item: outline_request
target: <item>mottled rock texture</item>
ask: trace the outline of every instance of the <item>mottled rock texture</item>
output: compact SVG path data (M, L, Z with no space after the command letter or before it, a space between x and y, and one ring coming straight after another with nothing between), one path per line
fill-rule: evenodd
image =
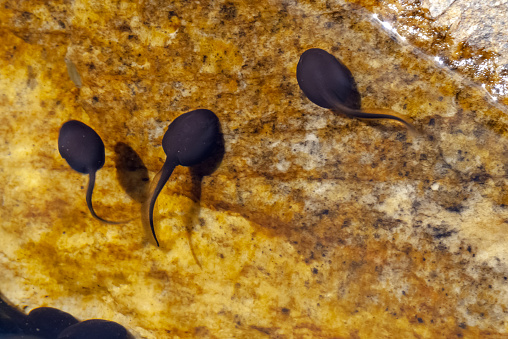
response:
M494 105L483 89L437 65L434 60L382 31L370 11L384 7L379 2L305 1L44 1L1 1L0 22L0 205L0 291L25 312L40 306L58 307L80 319L102 318L119 322L140 338L190 337L359 338L498 338L507 335L508 130L504 106ZM180 114L198 108L211 109L221 119L225 155L214 173L178 167L158 199L156 229L161 247L154 247L140 220L141 203L146 199L149 182L163 165L162 136L169 123ZM323 48L342 60L354 74L363 107L389 108L409 117L421 134L413 137L396 122L367 122L350 119L313 105L299 90L294 74L300 53L311 47ZM134 218L126 225L106 225L90 217L85 202L86 177L71 170L56 150L59 127L69 119L81 120L96 130L106 145L106 164L97 174L94 202L97 213L114 220ZM399 2L401 14L408 4ZM413 29L423 29L416 20Z
M478 0L399 0L373 1L369 0L351 0L365 6L384 23L389 24L388 29L413 44L435 58L437 62L443 64L484 88L493 100L508 104L508 57L506 53L508 46L508 33L506 29L507 25L508 1L502 0L483 1Z

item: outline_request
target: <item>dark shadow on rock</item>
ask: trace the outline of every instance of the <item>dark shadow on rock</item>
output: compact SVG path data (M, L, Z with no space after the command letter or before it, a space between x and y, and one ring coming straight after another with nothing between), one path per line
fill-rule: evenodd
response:
M191 198L194 202L194 204L190 211L185 216L185 222L189 244L192 254L197 264L201 269L201 265L195 253L191 238L191 234L194 228L198 223L198 218L200 211L200 205L202 186L202 180L204 176L210 175L218 168L222 161L225 153L224 138L222 131L222 129L220 129L219 135L216 141L216 145L210 156L203 162L190 168L192 186L191 189Z
M139 155L128 145L122 142L118 142L115 147L115 164L117 171L117 177L120 184L129 196L133 198L136 201L142 203L148 198L149 190L149 177L148 170Z

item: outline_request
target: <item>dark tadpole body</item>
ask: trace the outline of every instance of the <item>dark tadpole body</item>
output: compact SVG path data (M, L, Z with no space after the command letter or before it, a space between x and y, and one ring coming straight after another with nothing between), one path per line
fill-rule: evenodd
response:
M157 246L159 246L154 229L153 216L153 210L158 196L171 175L175 167L179 165L186 166L191 166L196 165L202 162L210 155L217 143L220 133L219 121L216 115L212 111L204 109L198 109L181 115L174 120L169 126L162 140L162 146L167 158L161 170L155 178L159 178L149 200L149 205L147 210L150 227Z
M98 339L133 339L134 337L128 332L126 328L116 322L99 319L89 319L66 328L58 335L58 339L91 339L89 338Z
M25 332L43 338L57 338L59 333L68 327L78 323L79 321L70 314L55 308L49 307L41 307L33 309L28 315L27 322L28 330Z
M355 109L348 107L347 102L353 94L355 90L354 79L349 69L331 54L321 49L313 48L306 51L301 55L297 68L296 76L299 86L310 101L321 107L338 111L349 116L362 119L390 119L398 121L404 124L410 131L414 132L414 127L406 118L393 111L386 109L368 109L365 111Z
M60 130L58 141L58 148L61 155L67 162L72 169L80 173L89 174L89 181L86 196L87 205L93 217L103 222L113 224L118 224L123 222L108 221L98 216L93 209L92 200L92 195L95 182L96 172L103 167L105 160L105 146L99 135L91 128L82 122L74 120L70 120L63 124Z

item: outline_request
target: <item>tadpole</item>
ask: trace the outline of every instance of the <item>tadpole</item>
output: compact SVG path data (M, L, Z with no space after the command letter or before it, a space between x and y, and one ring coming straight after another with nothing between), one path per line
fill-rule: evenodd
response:
M220 129L218 117L211 111L206 109L198 109L182 114L172 121L162 139L162 146L167 157L161 171L155 176L159 178L155 187L149 199L149 205L146 211L152 233L157 245L160 246L154 230L153 215L153 210L158 196L171 175L176 166L191 166L196 165L204 161L212 152L220 135Z
M67 162L72 169L80 173L89 175L89 181L86 196L86 200L89 210L93 217L103 222L111 224L120 224L125 222L110 221L98 216L94 210L92 203L92 196L95 183L96 172L103 167L105 160L105 147L101 138L92 128L81 122L76 120L71 120L64 123L60 129L58 141L58 148L61 155Z
M313 48L306 51L301 55L297 68L296 76L299 86L308 99L318 106L342 113L348 116L363 119L391 119L400 122L406 126L411 132L415 132L414 127L407 118L389 109L371 109L361 110L348 107L347 103L355 91L354 80L352 74L346 66L331 54L319 48Z

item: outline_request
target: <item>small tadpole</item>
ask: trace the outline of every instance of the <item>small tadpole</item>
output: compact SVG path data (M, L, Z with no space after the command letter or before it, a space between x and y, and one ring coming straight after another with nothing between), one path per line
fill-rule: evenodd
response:
M361 119L389 119L397 121L405 125L411 133L417 132L414 127L407 118L389 109L369 109L361 110L350 107L351 99L355 94L356 88L353 76L347 67L330 53L318 48L313 48L306 51L301 55L297 68L296 75L299 86L308 99L318 106L342 113L348 116Z
M82 82L81 77L75 65L70 59L66 58L64 60L66 64L68 74L71 80L75 85L78 89L82 87Z
M201 163L209 157L217 144L220 137L220 127L218 118L212 111L205 109L198 109L193 111L185 113L177 117L169 126L162 140L162 146L167 157L163 166L154 179L158 183L150 191L149 203L145 211L144 219L148 221L156 244L159 245L154 228L153 215L154 206L158 196L177 165L190 167Z
M89 182L86 195L86 199L87 205L93 217L103 222L111 224L120 224L128 221L119 222L106 220L98 216L93 209L92 200L92 195L95 182L96 172L103 167L105 160L105 147L101 138L92 128L81 122L76 120L71 120L64 123L60 129L58 141L58 148L61 155L67 162L72 169L80 173L89 175Z

